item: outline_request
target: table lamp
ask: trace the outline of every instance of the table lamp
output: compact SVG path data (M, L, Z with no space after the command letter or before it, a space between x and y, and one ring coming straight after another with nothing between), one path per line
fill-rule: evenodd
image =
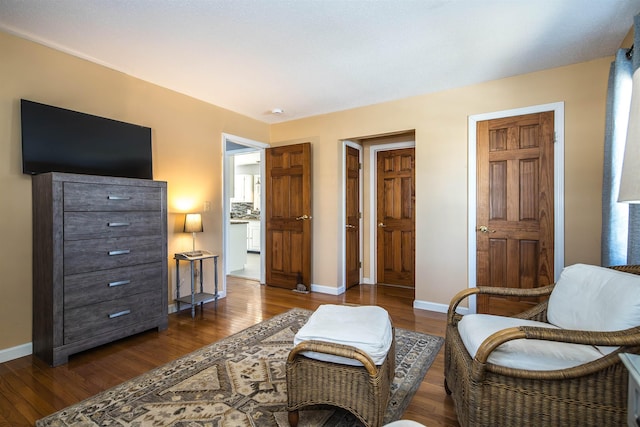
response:
M193 248L191 254L197 254L195 248L196 232L203 232L203 228L201 214L197 213L189 213L185 215L185 220L184 224L183 231L187 233L189 232L192 233L193 239Z

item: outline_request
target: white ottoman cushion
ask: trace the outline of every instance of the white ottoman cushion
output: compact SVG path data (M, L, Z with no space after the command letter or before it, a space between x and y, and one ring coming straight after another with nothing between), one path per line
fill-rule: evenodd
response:
M391 323L387 311L377 306L351 306L326 304L321 306L312 314L307 322L296 334L294 338L294 346L304 341L314 340L353 346L367 353L376 365L382 365L390 348L393 339ZM359 361L352 359L315 352L303 352L304 356L319 360L355 366L363 366Z
M493 364L511 368L533 370L548 370L563 369L583 364L598 359L604 355L595 347L586 345L539 340L519 339L510 341L499 346L488 356L488 362ZM532 326L559 329L555 326L545 323L529 320L482 314L469 314L464 316L457 326L462 340L471 357L475 357L478 349L484 340L494 333L507 328L521 326Z

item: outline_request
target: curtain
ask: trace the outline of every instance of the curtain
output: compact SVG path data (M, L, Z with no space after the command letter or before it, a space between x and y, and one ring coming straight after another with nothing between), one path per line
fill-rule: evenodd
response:
M605 132L604 167L602 205L602 252L601 257L603 266L621 265L627 263L628 210L628 204L617 203L620 181L620 174L622 167L625 142L628 124L632 87L632 81L633 61L627 57L627 49L620 49L610 67L607 98Z
M640 93L640 88L632 88L631 80L634 71L640 68L640 14L634 18L634 46L636 46L636 54L629 58L627 54L628 49L621 49L617 52L615 60L611 65L608 86L606 113L603 179L602 212L602 240L601 257L603 266L607 266L627 264L640 264L640 205L621 203L617 203L627 129L629 120L640 120L640 118L629 118L631 95L635 90L637 97Z

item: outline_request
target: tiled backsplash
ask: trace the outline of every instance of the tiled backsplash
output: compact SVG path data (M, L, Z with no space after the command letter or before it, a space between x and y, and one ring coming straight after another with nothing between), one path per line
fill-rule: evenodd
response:
M231 209L230 214L231 218L256 219L260 219L260 211L253 209L253 202L232 202L231 205Z

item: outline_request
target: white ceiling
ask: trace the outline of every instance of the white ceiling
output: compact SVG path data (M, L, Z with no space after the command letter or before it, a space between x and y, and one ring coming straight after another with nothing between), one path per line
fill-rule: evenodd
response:
M0 29L104 65L136 77L268 123L273 123L398 99L613 55L632 25L633 16L640 11L640 0L54 0L0 0ZM282 115L271 114L273 108L285 109Z

